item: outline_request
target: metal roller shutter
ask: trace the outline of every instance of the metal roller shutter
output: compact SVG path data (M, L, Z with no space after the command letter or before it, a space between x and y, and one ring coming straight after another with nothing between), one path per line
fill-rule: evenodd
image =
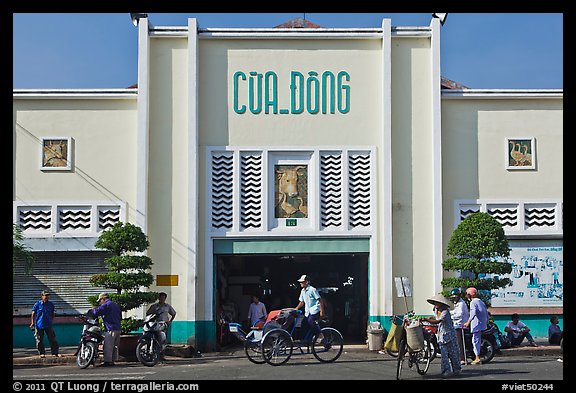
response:
M25 275L22 261L17 262L13 278L13 315L29 315L33 304L40 299L41 290L48 289L51 293L51 300L55 305L57 315L75 315L86 312L91 306L86 298L91 295L95 295L106 290L102 288L92 286L89 281L91 276L98 273L105 273L107 270L103 262L109 254L106 252L94 251L92 252L35 252L35 261L30 275Z

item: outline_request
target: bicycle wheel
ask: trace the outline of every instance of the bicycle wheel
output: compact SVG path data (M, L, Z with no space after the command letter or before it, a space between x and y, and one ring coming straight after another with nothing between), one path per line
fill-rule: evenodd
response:
M343 338L340 332L334 328L326 327L321 329L321 332L324 338L320 339L317 334L313 339L312 350L313 355L321 362L333 362L339 358L343 350Z
M246 341L245 344L245 353L248 359L252 362L256 364L263 364L266 362L263 357L260 342L256 342Z
M293 349L291 336L284 329L276 329L268 332L263 339L261 349L263 358L268 364L276 366L282 365L288 361L292 354Z
M401 378L402 369L406 354L407 354L406 342L405 339L402 339L398 347L397 367L397 371L396 374L397 380L400 380Z
M424 348L413 355L416 357L415 365L417 370L420 375L424 375L428 371L431 359L432 359L432 343L425 337Z

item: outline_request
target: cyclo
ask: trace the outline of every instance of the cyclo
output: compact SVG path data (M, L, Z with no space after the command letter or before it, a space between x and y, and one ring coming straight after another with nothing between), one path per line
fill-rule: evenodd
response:
M343 337L339 331L331 327L321 327L322 336L313 334L311 329L303 329L302 324L304 317L301 310L290 308L271 311L265 321L261 321L252 326L250 332L246 333L238 323L229 323L229 331L243 342L247 359L256 364L266 363L276 366L286 363L292 355L295 348L302 354L312 354L321 362L333 362L339 358L343 349Z

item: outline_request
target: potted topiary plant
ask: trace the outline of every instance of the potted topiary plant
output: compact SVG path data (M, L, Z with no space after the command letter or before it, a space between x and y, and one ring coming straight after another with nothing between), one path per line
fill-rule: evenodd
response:
M95 244L96 248L104 249L110 252L111 256L103 261L108 269L107 273L93 275L89 281L95 286L112 289L116 291L110 293L111 300L117 303L123 312L135 309L146 303L152 303L158 298L158 292L141 291L153 283L154 277L149 271L153 263L150 257L143 255L135 255L135 253L142 253L148 249L150 243L140 227L133 224L119 222L101 234ZM120 356L134 358L138 334L133 332L143 325L142 319L131 317L122 318L121 325ZM91 304L97 305L97 294L88 298Z
M443 268L448 271L461 271L460 277L450 277L442 280L442 286L447 289L442 293L447 297L450 289L474 287L479 290L479 296L489 307L491 295L491 290L508 286L510 282L510 278L499 278L500 275L509 274L512 270L511 263L504 261L509 256L510 248L501 224L487 212L475 212L464 219L454 231L449 241L446 253L448 257L443 263ZM494 278L484 278L485 274L494 275Z

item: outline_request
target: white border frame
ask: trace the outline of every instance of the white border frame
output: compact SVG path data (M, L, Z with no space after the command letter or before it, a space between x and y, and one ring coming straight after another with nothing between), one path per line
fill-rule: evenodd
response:
M74 141L72 137L56 136L52 137L40 137L40 164L39 166L41 171L71 171L73 167L73 145ZM63 167L50 167L44 166L44 145L45 141L50 141L52 140L59 141L57 140L66 141L67 145L67 160L66 158L67 165Z
M313 151L286 152L288 151L273 151L268 153L268 169L263 168L263 173L268 175L267 183L264 183L267 187L261 191L267 193L268 205L263 207L268 212L268 224L266 228L271 232L278 231L294 231L299 229L318 230L315 225L318 220L317 202L319 195L315 193L317 180L316 172L318 169L315 160L317 152ZM288 228L286 224L287 218L279 218L275 217L275 212L276 200L274 200L276 182L277 182L275 169L277 165L282 165L305 166L307 169L307 204L308 212L306 218L295 218L298 225Z
M505 137L505 166L506 170L532 170L536 169L536 141L535 137ZM532 159L531 165L527 166L516 166L510 165L509 151L509 147L510 141L518 141L516 140L530 141L531 155L531 161Z

